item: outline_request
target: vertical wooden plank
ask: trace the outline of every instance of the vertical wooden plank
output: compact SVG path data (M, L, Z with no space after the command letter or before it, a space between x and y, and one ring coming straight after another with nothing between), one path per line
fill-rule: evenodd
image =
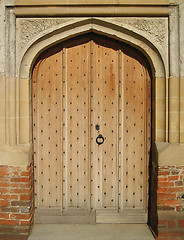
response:
M38 159L39 149L37 149L38 144L37 127L37 91L36 93L37 85L37 81L38 71L40 63L40 61L39 61L33 70L32 81L32 101L33 123L33 139L34 157L34 178L35 186L34 184L35 202L35 209L39 208L38 207L39 197L39 186L38 182L39 170L39 163Z
M112 49L106 41L101 39L95 38L94 45L94 56L93 65L94 71L91 88L92 88L91 109L92 129L91 129L93 138L91 144L92 154L91 154L93 166L92 185L93 197L92 201L96 209L105 209L112 208L116 210L118 190L117 182L118 184L117 163L117 139L118 135L117 131L118 113L118 56L117 49ZM95 140L99 134L102 134L104 138L104 142L102 145L98 145ZM99 124L99 131L94 127Z
M118 158L117 153L117 125L118 95L118 76L117 72L118 66L117 52L116 49L112 49L107 47L102 47L103 50L101 58L103 62L102 61L103 74L102 87L103 91L102 96L104 97L100 100L104 103L103 104L101 113L102 117L102 130L106 135L103 152L103 190L102 188L103 196L103 208L111 207L116 208L117 190L117 183L118 185L117 176L117 162Z
M66 49L67 48L63 47L62 56L62 77L63 75L62 83L62 87L63 91L62 92L62 96L63 102L61 111L62 111L63 124L62 129L63 140L62 143L62 153L61 151L63 161L62 162L62 172L63 178L61 184L63 190L62 203L63 207L62 211L65 212L67 208L68 191L67 184L67 174L68 170L67 165L68 154L67 137L67 73L66 69L67 63L66 64L67 58Z
M92 60L92 65L91 70L92 72L91 77L92 75L91 84L91 107L90 105L91 111L91 166L92 164L91 173L91 206L94 210L97 209L101 209L102 205L102 151L97 150L99 147L96 142L96 139L101 130L100 108L100 104L98 104L100 96L100 93L98 89L100 89L101 77L100 75L101 73L100 65L95 63L97 62L99 58L100 46L97 46L93 39L92 43L92 50L91 54ZM95 130L98 129L97 125L99 125L99 130Z
M143 204L146 210L147 208L148 210L148 200L149 194L148 196L149 190L149 161L151 160L150 156L151 142L151 130L152 126L151 121L151 109L152 105L151 101L152 97L151 90L151 73L147 62L145 60L145 64L146 66L144 70L145 79L146 93L146 97L145 95L147 105L146 106L146 117L145 121L146 131L146 136L145 141L146 151L145 158L146 162L145 162L143 171L145 175L142 177L147 180L146 181L147 185L144 190L143 195Z
M59 207L61 204L60 195L61 197L61 189L60 185L61 177L61 160L60 156L61 122L62 122L61 115L61 91L62 91L60 82L59 77L61 77L61 56L59 49L51 49L51 50L43 55L39 68L37 76L35 88L33 88L33 94L36 100L34 101L35 107L33 105L33 112L35 108L35 114L34 119L36 126L37 131L32 133L36 135L32 137L37 139L36 147L37 151L35 162L37 169L37 178L36 180L39 188L38 195L38 207L49 207L47 208Z
M124 101L123 106L124 111L123 126L123 136L124 158L124 166L123 189L124 195L123 204L124 208L133 209L144 209L143 201L147 198L145 190L146 186L145 170L147 167L146 162L148 157L144 155L147 147L145 139L147 138L147 132L145 126L147 126L146 122L147 100L145 96L147 90L146 83L147 79L144 73L145 69L140 62L143 62L142 58L131 50L127 50L124 54L124 66L123 97Z
M75 45L69 42L66 46L66 75L67 87L66 98L67 120L67 134L66 138L67 144L67 174L66 178L67 184L67 208L70 209L76 208L79 209L89 209L89 179L89 166L90 162L88 157L89 149L89 81L90 73L89 75L90 45L89 41L87 42Z
M124 88L123 90L124 73L124 69L123 65L124 61L124 55L120 48L119 53L119 98L118 117L118 140L118 144L119 162L118 164L119 168L119 175L118 190L119 196L118 201L119 207L119 211L120 213L123 209L123 202L124 194L126 194L126 187L124 190L123 186L125 185L124 178L124 173L123 175L125 165L127 165L124 162L124 154L123 135L123 117L124 119L123 102L124 101L123 92Z

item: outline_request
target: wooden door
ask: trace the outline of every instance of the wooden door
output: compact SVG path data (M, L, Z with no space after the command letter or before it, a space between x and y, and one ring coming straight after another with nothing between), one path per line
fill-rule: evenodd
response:
M41 55L36 64L33 71L33 127L35 174L35 190L36 222L54 222L58 223L73 222L80 223L95 222L100 223L147 222L148 178L148 164L150 147L151 125L151 81L147 61L139 52L129 46L107 38L93 34L89 34L65 42L49 50Z

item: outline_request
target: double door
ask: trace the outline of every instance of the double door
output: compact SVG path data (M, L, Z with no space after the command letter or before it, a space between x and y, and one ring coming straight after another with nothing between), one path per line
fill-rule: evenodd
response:
M148 176L148 165L150 146L151 120L151 83L148 64L145 58L137 51L129 46L107 38L93 34L89 34L62 43L44 52L36 62L33 72L33 131L35 175L35 192L36 222L51 222L62 223L71 222L80 223L95 222L100 223L147 222L147 208L148 192L147 188Z

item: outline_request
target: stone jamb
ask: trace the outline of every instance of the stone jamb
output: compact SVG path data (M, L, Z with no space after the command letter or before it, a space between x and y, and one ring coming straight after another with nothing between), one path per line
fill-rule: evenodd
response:
M180 142L184 143L184 36L183 32L184 14L184 3L181 3L179 6L179 29L180 51L180 124Z
M179 80L180 82L179 75L179 44L179 21L178 6L174 6L170 8L169 27L170 31L169 38L170 36L169 42L170 42L169 46L170 58L170 66L169 87L169 124L168 122L169 128L169 139L168 139L170 143L175 143L180 142L180 108L179 97L180 85Z

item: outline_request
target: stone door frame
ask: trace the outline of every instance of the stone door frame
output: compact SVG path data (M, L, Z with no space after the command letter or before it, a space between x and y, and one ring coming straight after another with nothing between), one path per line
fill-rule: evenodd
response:
M29 162L31 162L31 156L33 155L32 132L33 123L32 122L32 107L31 90L32 70L39 55L47 49L65 40L87 33L92 32L106 36L110 38L115 39L128 44L142 52L145 56L150 64L152 75L152 143L157 142L166 142L166 128L167 130L166 121L166 81L168 74L167 68L168 64L162 49L159 44L148 36L143 36L141 32L139 33L124 27L108 20L104 20L96 18L77 18L62 23L47 30L42 32L32 39L31 39L29 44L24 50L19 60L17 71L18 78L17 83L19 90L18 94L19 100L18 110L19 116L17 120L17 125L20 126L17 130L17 138L18 143L29 148ZM150 176L148 172L146 176Z

